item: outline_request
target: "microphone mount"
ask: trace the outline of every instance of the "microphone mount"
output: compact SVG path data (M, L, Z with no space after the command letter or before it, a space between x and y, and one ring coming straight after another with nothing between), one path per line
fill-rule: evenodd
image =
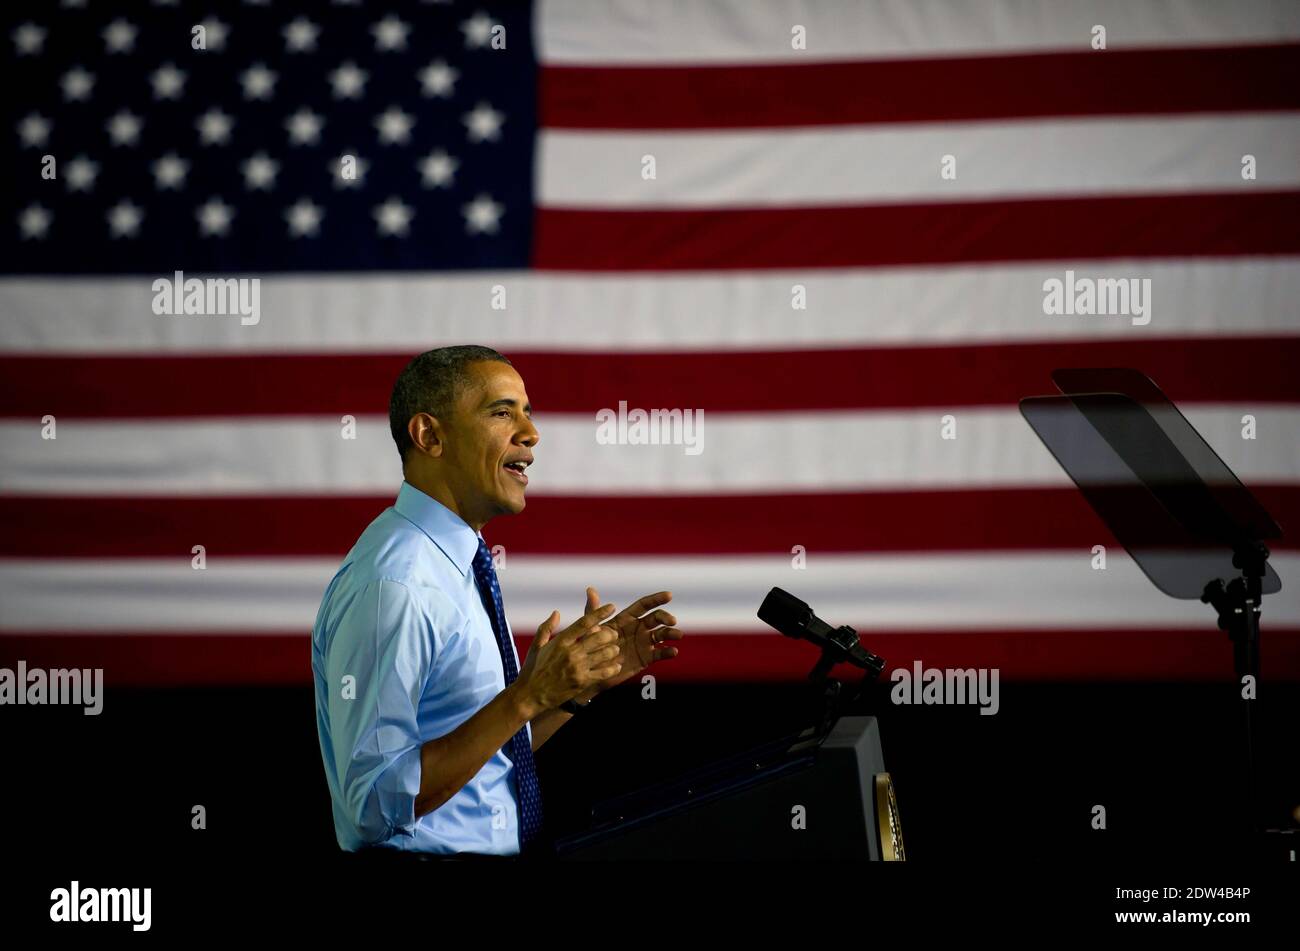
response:
M815 615L810 606L782 589L774 587L770 590L758 612L759 619L786 636L808 641L821 649L821 655L808 676L809 682L823 687L824 706L820 722L823 729L832 718L858 703L868 685L876 679L886 666L886 662L863 646L856 630L846 625L834 628ZM845 702L841 700L842 683L829 677L830 670L839 663L849 663L865 671L852 696Z

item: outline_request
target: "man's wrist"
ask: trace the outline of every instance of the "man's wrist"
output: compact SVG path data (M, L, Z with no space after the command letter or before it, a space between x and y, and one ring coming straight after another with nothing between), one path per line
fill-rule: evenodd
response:
M510 708L525 722L530 722L544 711L538 709L536 703L532 698L525 685L522 681L517 680L505 689L510 695Z
M581 693L559 705L558 709L568 713L574 714L587 707L604 689L604 683L593 685Z

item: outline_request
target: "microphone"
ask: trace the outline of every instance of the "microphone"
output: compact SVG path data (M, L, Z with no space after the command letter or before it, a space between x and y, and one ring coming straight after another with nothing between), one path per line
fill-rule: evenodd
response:
M758 618L787 637L809 641L822 649L825 671L832 664L846 661L868 671L874 678L884 669L885 661L862 647L857 632L849 626L834 628L815 615L809 605L782 589L774 587L768 593L758 611Z

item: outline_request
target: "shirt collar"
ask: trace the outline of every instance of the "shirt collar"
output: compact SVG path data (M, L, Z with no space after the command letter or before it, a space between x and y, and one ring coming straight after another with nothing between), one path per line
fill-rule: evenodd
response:
M394 505L395 510L422 530L453 564L462 576L467 576L478 549L482 534L476 532L461 518L445 506L404 480Z

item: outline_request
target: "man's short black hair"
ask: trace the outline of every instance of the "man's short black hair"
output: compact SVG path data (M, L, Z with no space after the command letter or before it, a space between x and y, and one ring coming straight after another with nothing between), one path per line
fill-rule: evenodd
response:
M460 392L471 380L467 371L469 364L482 361L510 362L506 357L491 348L473 345L464 345L439 348L422 353L410 361L397 378L390 399L390 430L404 465L407 451L413 444L407 429L410 419L418 413L428 413L443 420L447 418Z

